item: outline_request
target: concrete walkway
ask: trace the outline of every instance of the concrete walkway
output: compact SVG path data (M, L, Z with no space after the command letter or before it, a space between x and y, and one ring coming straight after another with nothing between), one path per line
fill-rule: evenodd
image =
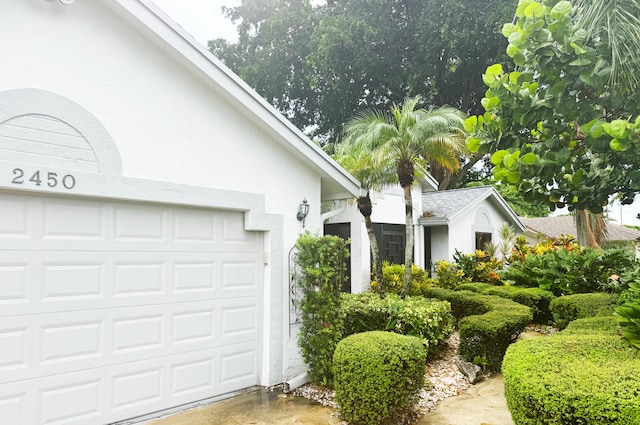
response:
M438 403L435 410L421 417L417 424L422 425L514 425L505 400L503 378L501 374L497 374L484 381L472 386L461 395L443 400Z
M148 425L303 425L341 425L335 410L306 399L276 392L260 391L238 396L231 399L172 415L168 417L149 422ZM473 386L460 396L452 397L439 402L435 410L421 417L416 425L514 425L504 397L502 374L498 374Z

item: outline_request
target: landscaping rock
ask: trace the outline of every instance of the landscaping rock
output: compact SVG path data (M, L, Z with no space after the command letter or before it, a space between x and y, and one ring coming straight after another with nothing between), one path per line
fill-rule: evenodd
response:
M458 358L456 363L461 372L465 375L471 384L475 384L477 382L482 379L483 375L482 375L480 366L474 364L469 362L464 361Z

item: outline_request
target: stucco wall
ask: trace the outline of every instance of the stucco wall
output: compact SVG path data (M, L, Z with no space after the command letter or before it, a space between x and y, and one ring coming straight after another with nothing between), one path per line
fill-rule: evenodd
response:
M264 127L197 69L180 58L179 54L155 39L151 31L115 12L118 6L105 7L105 1L79 1L67 7L53 1L35 0L8 0L0 3L0 51L3 63L0 81L0 91L23 88L37 88L59 94L89 110L104 126L112 137L122 160L123 177L170 183L168 190L175 184L263 195L265 212L282 218L282 234L265 236L265 246L278 246L275 253L265 249L265 297L271 297L271 291L281 291L279 299L288 299L287 273L288 261L286 254L302 231L320 232L320 177L309 169L299 157L282 148L274 132ZM292 342L288 339L288 306L286 302L276 306L265 305L265 310L272 309L269 319L281 324L284 340L269 343L280 344L279 353L286 353ZM310 201L311 209L304 230L295 217L298 205L305 196ZM264 384L275 383L283 377L272 373ZM269 326L265 326L265 345L269 342ZM109 188L101 187L101 196L109 196ZM284 354L284 371L292 367Z

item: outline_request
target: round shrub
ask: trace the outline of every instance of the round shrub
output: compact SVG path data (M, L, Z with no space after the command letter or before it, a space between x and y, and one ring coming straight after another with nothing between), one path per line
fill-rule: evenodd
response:
M601 316L612 316L618 301L619 296L614 294L600 293L588 293L586 294L577 294L564 296L556 298L551 302L549 307L552 313L555 324L558 328L562 329L568 325L571 321L582 318Z
M338 343L333 357L336 400L339 405L342 418L355 424L370 425L380 424L402 411L411 408L417 399L417 394L424 384L426 354L420 339L388 332L374 331L351 335Z
M502 371L504 376L505 396L515 425L613 424L617 425L640 424L640 351L634 349L619 336L586 330L584 334L563 332L551 337L524 340L510 346L504 358Z

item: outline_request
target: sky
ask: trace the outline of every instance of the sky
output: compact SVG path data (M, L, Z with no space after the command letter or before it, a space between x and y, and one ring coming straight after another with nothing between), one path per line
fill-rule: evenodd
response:
M237 41L237 36L234 25L224 17L221 10L221 6L233 7L240 4L240 0L151 0L162 10L194 37L198 41L206 46L208 40L221 37L231 41ZM639 226L640 222L635 216L640 213L640 194L632 205L621 207L619 203L613 202L608 208L610 219L615 220L618 224ZM567 214L569 210L565 209L557 210L553 215Z
M237 40L237 36L234 25L222 15L221 6L233 7L240 5L240 0L152 0L155 4L194 37L194 38L205 46L207 45L207 41L216 38L224 38L231 41Z

